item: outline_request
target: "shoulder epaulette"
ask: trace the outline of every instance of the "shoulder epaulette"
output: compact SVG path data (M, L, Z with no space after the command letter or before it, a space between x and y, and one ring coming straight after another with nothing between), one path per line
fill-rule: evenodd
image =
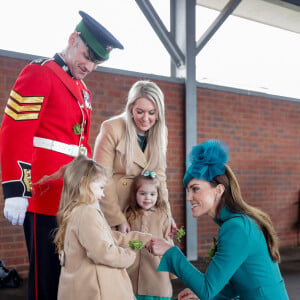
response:
M53 60L53 58L39 58L34 60L29 64L37 64L42 65L47 62Z

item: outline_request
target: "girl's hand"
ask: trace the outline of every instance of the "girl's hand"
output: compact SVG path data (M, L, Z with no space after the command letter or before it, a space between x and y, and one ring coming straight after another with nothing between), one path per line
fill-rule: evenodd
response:
M200 300L190 289L187 288L185 289L178 294L178 300L189 300L191 299L195 300L197 300L195 299Z
M157 238L152 238L151 241L150 251L155 255L158 256L163 256L166 251L172 247L172 246L163 239Z
M169 234L169 237L172 238L173 238L174 235L177 231L177 226L173 217L171 220L171 230Z
M118 230L123 233L129 233L131 230L129 223L125 222L127 223L123 223L118 226Z

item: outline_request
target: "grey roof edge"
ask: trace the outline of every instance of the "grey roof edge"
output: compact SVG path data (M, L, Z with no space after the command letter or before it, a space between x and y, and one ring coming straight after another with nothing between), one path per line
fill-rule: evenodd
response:
M300 103L300 98L296 98L276 95L272 94L255 91L245 89L241 89L233 87L222 86L209 83L205 83L197 82L197 87L207 89L230 92L245 95L261 97L265 98L281 100L286 101L290 101ZM158 80L177 83L184 83L186 79L182 78L178 78L158 75L138 72L118 69L105 67L99 67L95 70L98 71L105 72L115 74L131 76L141 78L145 78L153 80ZM0 49L0 56L18 59L26 60L30 61L42 57L40 56L23 53L11 51Z
M127 76L131 76L135 77L148 79L155 80L159 80L168 82L181 83L183 84L185 82L184 78L169 77L167 76L151 74L152 73L145 73L133 71L118 69L100 66L99 65L96 69L96 71L107 72L107 73L123 75Z
M29 61L39 58L41 58L41 56L40 56L29 54L17 52L1 49L0 50L0 56L2 56L12 58L26 60L31 60Z
M260 97L279 100L296 102L300 103L300 98L298 98L283 96L267 93L251 90L235 88L235 87L222 86L209 83L205 83L197 82L197 86L205 89L209 89L223 91L235 93L245 95Z

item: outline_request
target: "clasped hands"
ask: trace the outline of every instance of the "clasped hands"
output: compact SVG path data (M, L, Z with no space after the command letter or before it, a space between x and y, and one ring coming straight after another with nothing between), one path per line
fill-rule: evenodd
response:
M178 298L176 299L181 300L200 300L200 298L199 298L188 288L185 289L178 294Z
M148 242L145 246L148 250L148 251L154 255L161 256L163 256L167 250L169 250L172 246L165 240L160 238L156 238L152 237L150 242ZM178 300L200 300L190 289L186 288L178 294Z
M163 256L166 251L172 247L172 245L170 244L165 240L161 238L157 238L153 237L151 239L145 246L150 253L157 256Z

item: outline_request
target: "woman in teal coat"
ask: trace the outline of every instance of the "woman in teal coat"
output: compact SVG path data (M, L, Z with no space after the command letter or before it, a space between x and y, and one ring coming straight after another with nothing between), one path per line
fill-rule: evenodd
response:
M271 221L268 215L260 210L248 204L243 200L238 182L233 172L228 165L228 146L220 140L210 140L194 147L189 155L190 164L184 177L184 184L188 192L187 201L191 203L193 217L198 217L207 213L220 227L217 239L216 251L205 274L196 269L186 258L178 248L168 244L163 240L153 238L150 247L153 253L157 255L163 255L158 271L169 271L179 277L188 288L181 292L178 296L178 300L199 299L203 300L210 299L277 300L285 300L289 298L278 266L280 259L277 237Z

